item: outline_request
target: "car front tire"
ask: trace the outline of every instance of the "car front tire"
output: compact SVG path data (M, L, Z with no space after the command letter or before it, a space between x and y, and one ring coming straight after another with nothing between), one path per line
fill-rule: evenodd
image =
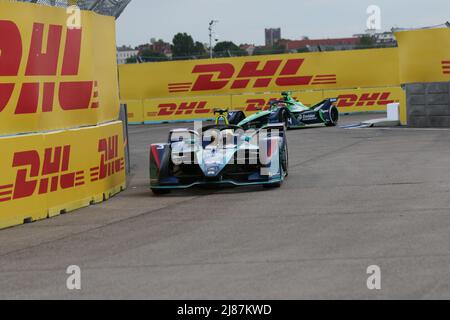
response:
M155 195L163 195L171 193L169 189L163 189L151 188L152 193Z

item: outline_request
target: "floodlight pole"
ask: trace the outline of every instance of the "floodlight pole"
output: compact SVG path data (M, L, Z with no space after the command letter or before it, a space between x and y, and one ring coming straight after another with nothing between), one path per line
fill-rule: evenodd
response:
M210 57L212 60L213 56L213 46L212 48L213 26L219 21L215 20L211 20L209 24L209 29L208 27L209 33L209 45Z

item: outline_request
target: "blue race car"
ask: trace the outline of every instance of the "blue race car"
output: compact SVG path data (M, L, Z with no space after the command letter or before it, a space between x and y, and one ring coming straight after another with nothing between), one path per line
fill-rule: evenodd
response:
M170 131L167 143L158 143L150 145L150 187L154 194L164 194L173 189L184 189L201 185L232 185L236 186L257 185L262 185L267 188L280 187L283 181L288 175L288 148L284 124L280 123L268 124L259 129L245 132L242 128L236 125L230 125L227 120L228 110L215 110L219 115L215 124L196 129L175 129ZM219 123L221 119L225 123Z

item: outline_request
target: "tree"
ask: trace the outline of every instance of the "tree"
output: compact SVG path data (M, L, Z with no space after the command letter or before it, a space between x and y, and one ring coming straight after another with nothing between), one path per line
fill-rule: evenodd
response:
M259 46L258 48L257 46L253 52L253 55L268 55L273 54L273 50L269 47L262 47Z
M174 36L173 40L172 53L174 57L185 57L193 55L195 55L196 48L196 44L194 44L194 41L192 37L186 33L178 33Z
M136 63L137 63L137 57L135 56L134 56L127 58L126 61L127 64Z
M237 45L230 41L223 41L217 43L213 50L215 52L216 56L240 56L247 55L247 52L239 47Z
M298 54L299 53L306 53L311 51L307 48L309 47L303 47L301 48L300 48L296 50Z
M147 48L143 49L142 49L139 54L140 58L144 61L160 61L165 59L166 57L164 54L157 52Z
M273 48L274 52L281 53L285 53L287 49L287 47L286 43L281 40L279 40L272 46L272 50Z
M204 46L201 42L197 41L196 41L194 45L194 53L195 55L200 56L206 55L206 50Z
M373 46L375 43L375 38L369 35L362 35L364 36L360 37L360 42L358 43L362 46L368 46L366 47Z

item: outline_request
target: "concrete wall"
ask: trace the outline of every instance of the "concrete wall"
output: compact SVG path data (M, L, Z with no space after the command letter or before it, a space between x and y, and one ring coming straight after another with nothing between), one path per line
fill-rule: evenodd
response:
M405 85L407 98L407 116L408 126L413 127L450 127L450 82L437 82L435 83L417 83Z

